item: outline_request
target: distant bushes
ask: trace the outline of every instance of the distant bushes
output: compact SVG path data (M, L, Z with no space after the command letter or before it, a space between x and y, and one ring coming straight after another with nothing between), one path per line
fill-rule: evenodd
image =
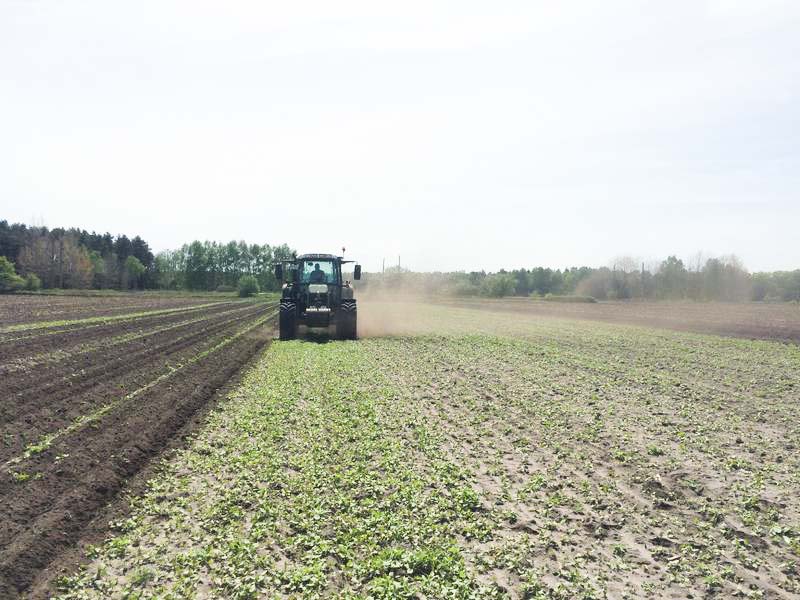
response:
M481 283L480 288L480 294L484 296L497 298L512 295L515 289L515 280L509 273L497 273L485 277Z
M542 298L545 301L552 302L575 303L597 303L597 299L591 296L571 295L558 295L548 294Z
M752 277L752 284L751 299L758 301L800 301L800 270L793 271L782 271L770 273L755 273Z
M0 293L11 292L24 288L25 280L16 274L14 264L9 261L6 257L0 255Z
M29 273L25 278L24 289L27 291L38 291L42 288L42 283L40 279L37 275L33 273Z
M238 293L239 297L249 297L259 293L260 290L257 278L251 275L247 275L240 278L238 284Z
M735 255L707 258L697 255L688 265L673 255L647 268L641 261L628 257L617 257L610 268L571 267L562 270L540 267L490 273L483 271L459 272L414 272L396 267L387 268L384 272L369 273L360 281L355 283L357 290L379 293L400 293L433 296L477 297L535 296L543 298L551 294L554 302L593 302L589 300L566 299L573 297L593 298L598 301L639 299L656 300L741 301L800 301L800 270L766 273L749 273Z

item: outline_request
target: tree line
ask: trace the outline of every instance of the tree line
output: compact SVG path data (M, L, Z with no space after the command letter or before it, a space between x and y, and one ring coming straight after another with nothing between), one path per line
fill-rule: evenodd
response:
M209 291L233 291L242 277L254 277L260 290L277 290L279 286L273 275L272 262L291 258L293 251L288 245L250 244L240 241L224 243L196 240L177 249L154 253L140 236L101 234L80 229L32 227L3 220L0 224L0 256L8 260L0 262L0 291L27 288L159 289ZM696 260L689 266L673 255L647 268L629 257L616 259L611 267L525 268L488 273L484 271L419 273L395 267L380 273L369 273L356 285L363 290L438 295L498 297L511 296L579 296L598 299L676 299L742 301L800 301L800 270L750 273L736 256L727 256Z
M542 297L567 296L601 300L628 299L720 301L800 301L800 270L771 272L749 273L736 256L713 257L689 266L675 256L671 256L648 268L630 259L620 259L610 267L572 267L561 270L542 267L501 270L495 273L488 273L484 271L419 273L396 267L391 268L382 273L368 273L357 286L364 291L384 292L399 291L413 294L436 295L500 297L509 296L538 296Z
M212 291L217 290L233 291L244 275L255 277L261 290L275 290L279 286L272 273L271 262L291 257L293 252L287 245L273 246L233 241L226 243L195 241L178 249L154 254L145 240L138 236L102 234L75 228L71 229L38 227L1 220L0 225L0 256L7 259L1 266L4 279L0 279L0 292L23 288L102 289L132 290L137 289L158 289Z
M276 246L253 244L249 245L242 241L233 241L226 243L195 241L176 250L160 252L155 259L155 268L157 275L157 284L160 289L175 289L231 291L243 276L254 276L261 290L278 290L280 285L273 275L272 262L289 259L296 253L285 244Z
M153 281L154 256L146 242L139 235L129 239L125 234L112 237L110 233L100 234L76 228L65 229L30 226L18 223L10 224L4 220L0 222L0 255L4 256L13 264L20 275L30 279L34 276L42 288L87 289L141 289L152 287Z

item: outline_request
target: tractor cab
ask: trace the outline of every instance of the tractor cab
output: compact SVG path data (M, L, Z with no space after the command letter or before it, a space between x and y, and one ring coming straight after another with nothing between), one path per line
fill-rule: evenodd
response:
M343 280L342 265L354 261L346 261L341 257L328 254L303 254L290 261L283 261L275 266L276 279L283 282L280 310L280 339L292 339L296 337L299 324L315 328L327 328L335 326L338 337L345 339L356 339L356 303L350 283ZM361 279L361 265L354 265L353 279Z

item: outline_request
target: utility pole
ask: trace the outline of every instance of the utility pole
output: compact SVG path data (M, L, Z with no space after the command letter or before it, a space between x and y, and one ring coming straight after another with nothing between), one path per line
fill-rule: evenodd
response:
M399 271L401 266L400 255L398 255L398 271Z
M64 284L63 260L64 248L64 239L63 232L59 239L59 288L63 290Z
M645 271L644 262L642 262L641 273L642 298L644 299L646 294L645 287Z
M382 261L382 274L385 273L385 258L383 258Z

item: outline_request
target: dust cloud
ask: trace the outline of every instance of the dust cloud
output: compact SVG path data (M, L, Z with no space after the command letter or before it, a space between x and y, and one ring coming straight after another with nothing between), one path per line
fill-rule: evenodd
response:
M438 327L430 304L426 304L426 298L422 296L405 295L401 296L377 293L366 293L358 295L358 338L381 337L403 335L411 335L437 333L443 333L450 328L440 322Z
M560 320L597 322L737 337L800 343L800 307L785 303L741 303L668 301L654 302L610 301L594 303L569 303L537 301L529 298L481 299L439 298L421 295L360 294L359 299L359 338L397 335L494 333L511 331L523 320Z

